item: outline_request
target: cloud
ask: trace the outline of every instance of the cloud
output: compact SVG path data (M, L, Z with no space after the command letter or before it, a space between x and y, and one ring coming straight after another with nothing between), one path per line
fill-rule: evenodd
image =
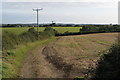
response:
M89 2L88 0L85 1L87 2L7 2L3 3L3 12L4 22L16 23L17 22L24 22L25 20L25 23L30 22L32 22L36 20L36 12L33 12L32 9L37 7L40 8L42 7L43 9L44 10L40 12L40 22L48 22L54 20L58 22L65 22L82 23L102 23L104 22L109 23L113 23L117 22L117 10L118 10L116 6L117 6L116 3L108 2L96 2L94 0L90 0L95 2ZM11 19L12 17L12 21Z
M17 6L22 5L21 2L30 2L34 3L29 5L31 6L34 5L35 2L36 4L41 2L45 3L46 1L47 5L49 3L53 4L54 7L54 3L51 2L55 2L55 4L58 2L64 2L64 4L69 6L70 5L74 6L78 6L77 3L79 4L79 8L80 7L88 7L86 6L91 7L104 7L102 8L107 7L113 8L112 7L114 8L115 6L117 9L118 5L118 1L120 1L120 0L4 0L3 3L6 2L19 2L20 4L15 5ZM76 5L73 4L76 2ZM80 2L81 4L78 3Z
M2 2L118 2L120 0L5 0Z
M40 7L45 8L51 7L49 8L59 7L57 8L61 7L59 8L64 7L69 7L67 8L72 7L84 7L99 8L118 8L118 5L116 3L108 2L7 2L3 3L3 9L7 9L12 8L13 9L20 8L18 9L25 8L23 9L29 8L27 9L32 8Z

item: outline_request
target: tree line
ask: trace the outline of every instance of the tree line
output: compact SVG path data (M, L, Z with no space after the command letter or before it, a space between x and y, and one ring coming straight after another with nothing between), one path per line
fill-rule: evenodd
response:
M44 24L39 24L39 27L78 27L91 26L98 27L107 26L111 25L109 26L120 26L116 24L113 25L111 24L106 25L102 24L101 25L97 24L69 24L55 23L50 24L52 23L50 23L46 24L48 23ZM1 27L37 27L37 25L35 24L2 24L2 26L0 26Z

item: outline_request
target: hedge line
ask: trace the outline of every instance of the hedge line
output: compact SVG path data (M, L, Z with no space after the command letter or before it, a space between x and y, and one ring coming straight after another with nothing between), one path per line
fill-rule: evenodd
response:
M56 32L58 32L53 29L49 27L46 27L44 31L43 32L39 32L39 36L38 33L34 28L30 28L27 32L21 33L23 34L17 35L15 34L10 32L4 31L2 37L2 50L7 50L16 48L18 45L24 44L29 42L33 42L39 40L41 40L49 38L56 35L55 34Z
M70 32L66 31L65 33L57 33L56 36L62 36L75 35L87 34L98 33L103 33L116 32L120 32L120 26L118 25L115 26L109 25L102 26L100 27L87 25L85 26L83 26L82 29L81 28L79 32Z

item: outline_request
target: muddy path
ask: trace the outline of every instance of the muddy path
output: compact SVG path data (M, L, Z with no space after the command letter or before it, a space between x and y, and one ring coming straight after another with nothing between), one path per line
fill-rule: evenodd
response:
M19 75L20 78L68 78L72 77L73 78L79 76L79 77L83 77L87 75L88 74L88 70L91 65L94 69L95 68L95 64L99 58L101 54L99 53L110 47L111 44L115 42L117 33L113 34L115 33L112 34L104 34L88 35L90 36L84 35L78 36L60 37L55 40L57 41L55 41L43 46L39 46L29 51L27 55L26 56L25 60L22 67L21 68Z
M34 49L31 50L31 52L30 50L26 56L25 60L22 67L20 71L20 73L18 77L21 78L68 78L70 74L72 68L72 64L69 64L63 61L65 60L60 56L59 56L57 51L56 50L53 45L54 45L54 41L53 43L51 43L47 45L37 47ZM57 38L55 42L60 39L61 38Z
M45 58L49 63L53 64L54 67L58 69L57 70L64 72L62 73L64 74L60 77L69 77L71 71L73 66L72 64L69 64L63 61L65 60L60 56L59 55L57 51L56 51L52 45L47 45L49 46L44 47L43 52L42 52L44 56L45 54Z
M33 50L32 50L28 53L23 65L20 72L19 77L22 78L58 78L63 76L63 72L58 70L55 66L54 68L54 65L49 62L45 59L46 56L42 54L42 50L43 50L45 46L41 46L43 47L38 47Z

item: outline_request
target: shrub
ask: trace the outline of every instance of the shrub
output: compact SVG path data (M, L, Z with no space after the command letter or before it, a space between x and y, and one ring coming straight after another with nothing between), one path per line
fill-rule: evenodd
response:
M3 51L5 49L11 49L15 48L15 45L18 45L19 42L18 38L19 40L18 36L12 33L5 31L4 33L3 31L2 40L2 47Z
M120 26L115 25L117 26L108 25L100 26L101 27L96 26L86 25L81 28L83 29L80 29L80 33L93 33L106 32L120 32Z
M32 28L28 29L28 31L23 33L19 35L15 35L15 34L10 32L4 31L2 37L3 40L2 45L2 49L4 50L8 50L16 48L17 45L24 44L29 42L33 42L39 40L50 38L51 37L56 35L54 34L58 32L50 27L46 27L44 31L43 32L39 32L39 36L38 33L34 28Z
M92 78L95 80L99 79L102 80L107 80L107 79L111 80L118 79L119 78L120 70L120 58L119 60L120 56L120 39L118 39L118 43L114 44L109 50L109 51L104 54L100 59L97 64L97 66L95 70L94 74L92 74Z

